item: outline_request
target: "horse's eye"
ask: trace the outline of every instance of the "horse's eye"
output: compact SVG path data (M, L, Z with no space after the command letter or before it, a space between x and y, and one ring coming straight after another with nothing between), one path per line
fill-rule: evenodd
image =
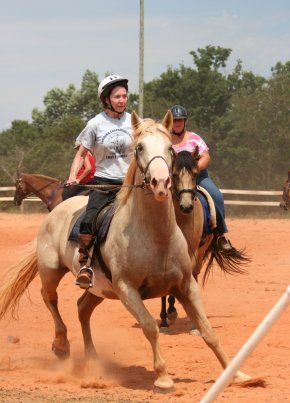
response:
M137 145L136 148L136 152L138 153L142 152L144 148L142 144L141 143Z

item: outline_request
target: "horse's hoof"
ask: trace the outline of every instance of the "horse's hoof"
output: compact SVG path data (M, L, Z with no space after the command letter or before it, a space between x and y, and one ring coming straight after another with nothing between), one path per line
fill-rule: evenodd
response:
M159 330L160 333L167 334L170 332L168 325L167 327L160 327Z
M198 329L194 328L192 328L189 332L190 335L195 336L201 337L201 334Z
M170 377L168 376L161 378L156 380L154 384L153 392L157 394L164 394L171 393L175 391L174 383Z
M252 378L251 376L240 371L237 371L236 375L235 375L233 380L235 383L238 382L243 382L251 380Z
M153 392L153 393L158 394L166 394L175 392L175 389L174 384L172 387L168 388L161 388L154 385Z
M170 325L174 323L176 320L178 316L178 315L177 311L173 311L175 312L167 313L167 319Z
M62 350L54 346L56 345L52 344L52 352L61 360L65 360L69 358L70 356L70 349L66 350Z

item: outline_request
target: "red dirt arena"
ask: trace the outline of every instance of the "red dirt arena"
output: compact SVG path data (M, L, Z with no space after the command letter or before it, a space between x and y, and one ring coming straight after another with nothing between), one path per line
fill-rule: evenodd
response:
M41 298L39 276L34 280L20 302L18 321L1 320L0 325L0 402L38 402L167 402L199 402L221 373L221 368L216 358L200 337L189 335L191 326L181 306L177 304L179 316L169 333L160 335L160 344L167 363L169 372L175 383L175 391L167 395L153 394L154 375L151 349L140 328L119 301L105 301L95 309L92 318L93 336L100 360L90 367L84 362L82 337L77 315L76 301L83 291L73 284L73 275L67 274L58 288L60 310L68 329L68 336L71 346L71 358L66 361L60 361L51 353L51 345L54 335L53 321ZM238 248L245 247L252 258L247 275L225 276L216 265L207 283L201 291L207 314L225 349L232 358L237 353L289 286L290 260L290 220L285 211L285 218L273 219L228 219L231 241ZM289 376L290 372L289 305L258 346L247 359L240 369L253 377L265 379L266 387L244 388L234 385L228 387L217 397L216 402L244 403L263 402L283 403L290 402ZM0 213L0 242L1 260L0 277L3 282L3 274L9 266L21 258L21 246L35 237L45 214L12 214ZM160 300L156 299L144 302L151 313L159 320Z

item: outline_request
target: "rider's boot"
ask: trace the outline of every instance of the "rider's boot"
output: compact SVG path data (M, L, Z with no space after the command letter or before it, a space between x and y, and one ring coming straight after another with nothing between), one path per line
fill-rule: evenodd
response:
M222 253L227 254L229 255L235 251L235 249L232 245L230 241L225 235L226 234L219 234L215 228L214 233L215 241L218 248L218 251Z
M90 234L85 234L79 233L78 240L80 245L79 250L79 257L80 269L77 275L75 280L75 284L80 286L80 288L87 289L93 287L94 283L94 273L90 265L90 257L89 252L94 242L95 237Z
M234 249L232 245L231 244L230 240L225 237L225 235L220 235L217 239L217 244L220 252L227 254L230 254Z

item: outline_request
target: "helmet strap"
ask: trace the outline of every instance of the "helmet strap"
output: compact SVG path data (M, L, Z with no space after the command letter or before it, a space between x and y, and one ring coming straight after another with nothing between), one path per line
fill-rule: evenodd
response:
M185 133L185 129L184 129L179 133L175 132L172 128L172 133L177 136L180 137Z
M172 133L178 137L180 137L185 133L186 129L186 120L184 120L184 124L183 129L182 131L178 133L176 132L172 129Z
M110 98L111 97L108 97L109 101L109 103L106 103L106 108L110 110L110 111L118 114L118 119L122 119L121 118L126 109L126 106L125 109L121 112L119 112L114 109L111 103Z

